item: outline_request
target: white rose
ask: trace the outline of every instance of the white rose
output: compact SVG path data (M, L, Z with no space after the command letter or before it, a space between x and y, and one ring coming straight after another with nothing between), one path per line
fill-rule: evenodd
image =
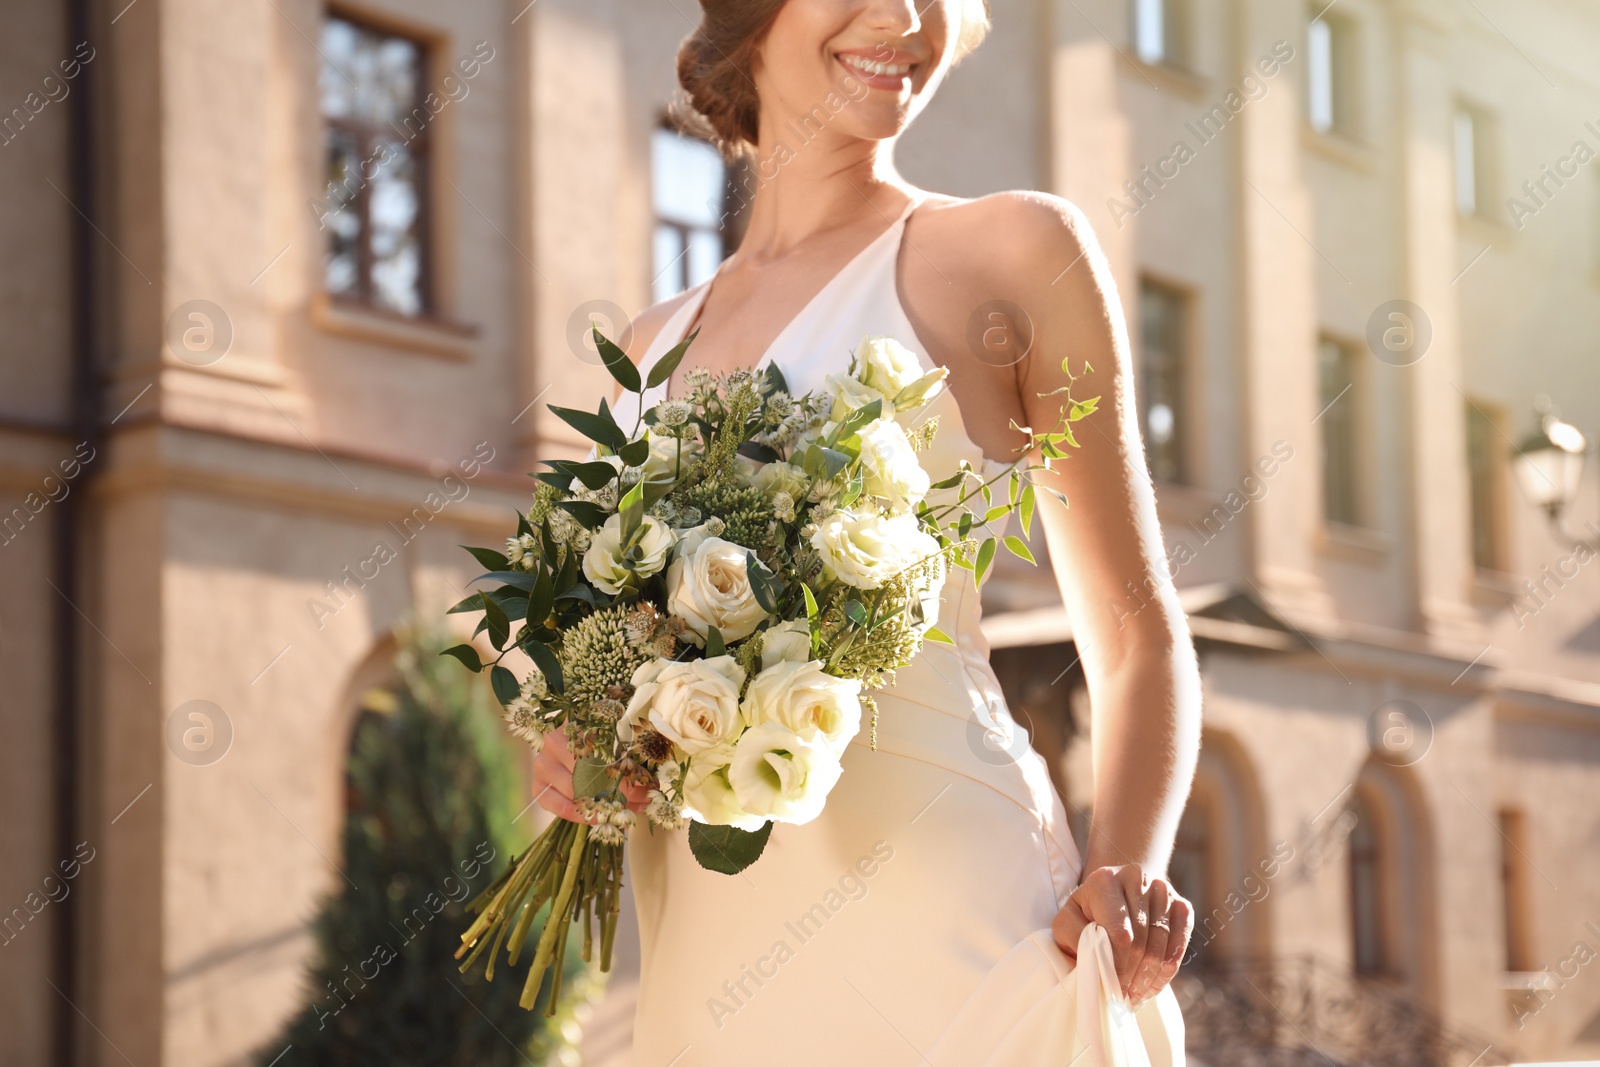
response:
M779 492L786 492L796 500L803 499L808 493L811 480L802 467L783 461L774 461L764 465L751 477L751 484L770 500Z
M872 388L887 401L891 401L902 389L924 376L924 370L916 354L893 338L868 336L863 338L856 351L856 374L862 383Z
M784 661L805 662L811 658L810 621L802 619L777 624L763 632L761 656L761 665L764 670Z
M695 821L711 825L731 825L747 831L757 830L767 821L763 817L745 812L741 807L729 780L729 767L735 755L735 747L731 744L722 744L703 751L692 758L685 774L683 789L684 815Z
M908 512L885 518L873 512L859 513L847 509L834 512L820 523L811 538L811 544L820 554L829 573L843 583L859 588L876 588L913 564L938 552L938 543L920 528L914 515Z
M888 399L882 393L848 374L836 373L825 377L825 394L833 400L829 413L829 420L834 423L842 422L849 413L874 401L884 401L886 408Z
M880 498L893 510L911 509L929 491L930 477L920 464L918 457L904 429L891 418L883 417L860 429L860 455L864 470L863 489L870 495Z
M689 661L653 660L638 667L631 679L636 689L617 728L618 737L628 744L644 720L691 756L722 743L732 742L744 727L739 707L739 696L746 674L731 655Z
M679 552L667 571L667 611L684 619L692 632L695 645L702 647L712 625L719 630L725 642L732 643L748 636L769 616L756 599L749 582L747 566L748 548L705 534L701 526L685 533L679 545Z
M666 435L651 432L649 436L649 452L642 466L643 473L648 483L669 484L676 482L682 470L686 471L692 462L699 458L704 447L698 437L691 437L681 441Z
M778 722L767 722L746 731L736 744L726 775L740 809L751 815L787 823L802 824L813 820L822 810L827 796L843 771L838 756L823 738L805 739Z
M859 679L838 677L825 673L821 660L809 660L801 662L784 661L765 667L750 683L742 708L745 719L752 727L773 721L804 738L824 738L836 753L841 752L860 729L862 709L859 697L861 683Z
M622 515L618 513L611 516L594 536L582 559L582 571L594 585L609 594L616 595L626 589L637 588L639 581L662 571L676 538L668 526L649 516L643 516L632 538L625 543L622 534Z

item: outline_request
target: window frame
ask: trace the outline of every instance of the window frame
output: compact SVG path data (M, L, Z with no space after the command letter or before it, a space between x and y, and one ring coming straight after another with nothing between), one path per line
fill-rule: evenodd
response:
M1464 430L1469 498L1469 532L1472 538L1472 558L1476 571L1507 573L1511 570L1508 519L1510 501L1508 465L1503 448L1496 447L1496 442L1506 440L1505 428L1511 423L1503 406L1477 397L1469 396L1464 399ZM1480 448L1475 447L1474 424L1486 427ZM1487 468L1481 472L1487 484L1480 484L1480 471L1475 453L1480 452ZM1480 558L1480 534L1488 540L1486 558ZM1486 499L1480 499L1480 490L1488 495ZM1481 520L1487 520L1487 526L1479 528Z
M430 116L406 142L416 173L415 183L419 201L415 230L418 248L417 312L409 313L377 302L373 285L370 206L372 179L365 179L349 204L360 207L361 235L358 253L358 286L356 291L334 293L327 286L326 259L328 242L322 242L318 291L334 307L390 319L400 323L426 323L443 320L438 263L437 175L438 170L437 116L428 112L425 103L440 56L440 38L416 27L340 4L330 4L322 10L318 34L330 19L344 22L370 33L404 40L417 50L416 94L409 115L422 111ZM330 135L337 130L358 141L357 156L364 162L375 157L374 143L383 132L393 137L398 131L391 125L383 126L332 118L323 111L319 94L316 108L318 120L320 198L326 202L328 189L326 167ZM318 48L318 76L330 62Z
M1452 201L1457 217L1493 223L1497 218L1495 206L1500 200L1500 186L1494 163L1498 156L1498 128L1490 110L1470 100L1457 97L1451 112L1450 150L1452 181ZM1470 211L1463 207L1461 193L1461 150L1459 141L1462 119L1470 123L1471 137L1473 204Z
M1390 896L1394 873L1389 833L1378 813L1380 803L1360 788L1352 794L1349 811L1356 817L1346 841L1348 909L1352 973L1362 978L1388 978L1397 974L1393 908ZM1363 898L1358 885L1363 870L1371 874L1370 897ZM1363 944L1368 934L1372 939L1373 959L1363 959ZM1369 843L1358 843L1357 835L1364 830L1370 836ZM1365 899L1371 910L1365 917L1370 926L1363 924ZM1362 861L1358 863L1358 844L1362 845L1360 852Z
M1340 335L1324 332L1318 336L1316 377L1318 419L1326 419L1340 404L1349 410L1349 416L1337 416L1348 421L1349 453L1346 458L1351 480L1349 494L1353 515L1349 517L1336 516L1332 507L1332 487L1330 483L1331 456L1328 423L1319 428L1321 459L1319 498L1323 522L1326 527L1371 530L1373 526L1367 440L1362 412L1366 409L1367 384L1366 363L1359 355L1360 347ZM1338 395L1348 392L1352 396L1336 401L1327 397L1324 382L1324 352L1328 346L1336 347L1349 368L1349 386Z
M1190 398L1193 387L1198 296L1193 288L1151 272L1140 272L1137 293L1138 346L1136 366L1135 394L1140 433L1151 478L1157 484L1193 486L1197 475L1193 446L1195 433L1190 424L1196 409ZM1145 297L1148 290L1160 291L1170 297L1177 309L1177 323L1172 332L1177 351L1172 354L1175 382L1170 382L1174 412L1174 425L1171 440L1173 471L1169 478L1156 473L1148 423L1153 391L1150 386L1150 341L1146 334Z
M1130 35L1133 54L1140 62L1152 67L1167 68L1188 72L1193 70L1193 43L1194 23L1192 7L1194 0L1132 0L1130 7ZM1144 34L1147 3L1160 6L1162 46L1158 56L1147 55L1141 46Z
M1362 143L1365 136L1365 119L1361 72L1361 31L1357 19L1342 12L1332 12L1324 5L1314 10L1306 25L1305 45L1306 57L1304 82L1306 101L1305 122L1317 136ZM1314 109L1318 89L1315 81L1318 65L1313 26L1322 26L1328 34L1328 57L1327 61L1329 122L1326 126L1319 125Z
M716 148L680 127L664 114L650 130L650 143L647 150L650 205L650 285L652 302L659 302L687 291L699 283L690 281L686 259L692 234L713 233L721 245L720 261L725 260L737 248L743 227L735 224L743 220L748 202L735 196L741 171L737 164L720 156L722 169L722 193L715 229L698 226L661 214L656 205L656 170L655 147L657 137L669 135L688 140L697 140L713 152ZM672 294L658 297L656 287L666 268L657 264L654 253L657 236L664 227L673 230L682 250L673 264L683 261L679 276L684 284Z

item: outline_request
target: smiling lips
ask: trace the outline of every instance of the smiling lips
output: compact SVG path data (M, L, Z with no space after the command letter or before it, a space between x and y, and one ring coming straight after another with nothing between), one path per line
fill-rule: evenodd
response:
M876 58L885 55L882 50L870 52L841 52L836 54L836 59L871 88L898 91L906 86L909 74L917 63L907 54L895 52L889 53L887 60Z

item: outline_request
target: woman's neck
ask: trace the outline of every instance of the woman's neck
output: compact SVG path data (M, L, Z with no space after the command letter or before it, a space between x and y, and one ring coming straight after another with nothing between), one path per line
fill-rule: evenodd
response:
M893 140L878 141L832 136L827 130L806 143L795 145L793 137L785 136L782 124L764 119L753 165L756 171L756 191L739 253L748 263L779 258L814 234L851 224L860 218L894 218L910 188L893 166Z

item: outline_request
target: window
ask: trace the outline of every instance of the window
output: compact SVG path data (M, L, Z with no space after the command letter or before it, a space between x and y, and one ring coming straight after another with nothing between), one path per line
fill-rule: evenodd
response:
M1465 217L1489 217L1494 197L1489 164L1492 145L1491 125L1486 115L1476 108L1460 105L1454 115L1452 140L1455 201L1458 213Z
M709 279L727 253L723 223L727 212L728 171L718 151L710 144L663 128L655 130L652 141L652 186L655 221L653 237L653 298L657 303Z
M1328 16L1324 10L1309 22L1307 43L1308 95L1308 119L1317 132L1353 136L1356 132L1355 92L1357 81L1354 66L1354 30L1349 22L1336 16Z
M1357 393L1357 354L1354 348L1325 337L1318 345L1319 364L1320 412L1317 418L1322 427L1324 516L1327 521L1355 526L1364 523L1360 496L1358 418L1360 408Z
M1501 461L1503 436L1499 427L1504 421L1499 412L1483 402L1468 399L1465 410L1473 559L1479 569L1508 571L1504 532L1505 498L1505 467Z
M1188 298L1182 291L1146 279L1141 281L1140 302L1141 354L1140 379L1136 387L1150 472L1155 481L1186 482L1188 473L1181 443L1188 427L1184 367L1187 358Z
M1145 63L1153 64L1188 65L1188 51L1187 0L1135 0L1133 8L1134 20L1133 34L1136 52Z
M1506 971L1531 972L1541 969L1535 961L1531 926L1532 906L1526 856L1526 822L1522 812L1503 808L1498 814L1501 843L1501 871Z
M1387 951L1388 940L1384 914L1385 866L1381 852L1379 835L1370 806L1359 791L1355 796L1352 809L1355 819L1349 838L1350 914L1354 969L1357 974L1380 974L1389 970Z
M328 241L324 258L324 286L330 295L410 317L430 311L427 234L427 173L430 145L429 112L422 104L426 66L425 48L420 42L332 15L324 22L320 50L324 59L318 83L325 128L325 202L321 214Z

